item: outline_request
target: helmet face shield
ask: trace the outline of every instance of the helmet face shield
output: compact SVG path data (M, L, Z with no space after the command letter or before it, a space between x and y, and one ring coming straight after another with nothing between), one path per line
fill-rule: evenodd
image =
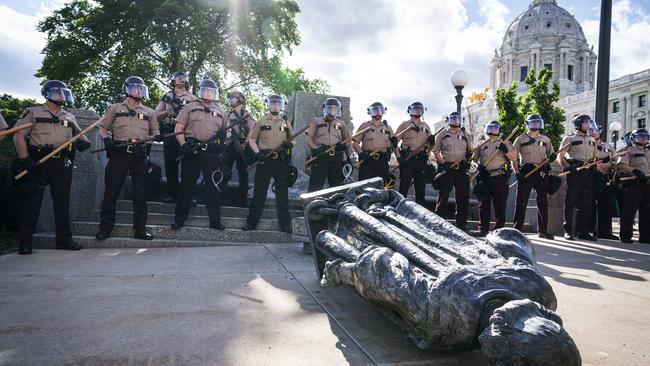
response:
M589 120L587 134L590 136L594 137L595 139L600 137L600 129L595 121L591 120Z
M490 123L486 125L484 130L486 135L493 135L497 136L500 134L501 126L497 124L491 123Z
M341 117L341 107L337 105L329 105L325 104L323 108L323 116L326 117Z
M269 98L271 99L267 99L267 108L270 113L274 114L278 114L283 111L284 107L284 101L281 99L273 98Z
M544 128L544 121L541 119L530 119L526 121L526 125L528 129L534 131L539 130Z
M650 142L650 135L647 130L643 130L639 131L636 131L631 134L631 140L635 143L640 145L644 145L648 143L649 140Z
M147 99L149 95L147 86L143 84L133 83L127 83L124 88L124 93L129 96L137 100Z
M451 115L449 116L448 117L448 125L454 127L460 127L462 123L462 119L461 116L457 115Z
M208 86L204 86L199 89L199 98L207 100L213 101L217 99L218 92L217 88L207 87Z
M175 87L180 86L187 88L189 82L188 77L183 74L176 74L173 79L173 83Z
M372 117L379 117L383 116L385 112L385 108L383 106L379 105L375 105L368 108L368 114Z
M63 104L67 103L72 104L74 103L74 96L71 90L67 88L56 87L54 88L48 88L46 91L46 99L51 101L57 104Z
M413 106L409 106L408 111L409 115L414 116L422 116L424 113L424 107L419 105L411 105Z
M580 130L586 133L589 133L590 135L590 131L593 129L597 129L598 127L595 122L591 119L584 119L580 127Z

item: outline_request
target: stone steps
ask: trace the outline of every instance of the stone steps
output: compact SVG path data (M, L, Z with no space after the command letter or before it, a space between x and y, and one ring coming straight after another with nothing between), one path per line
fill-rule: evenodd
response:
M183 241L211 241L264 243L271 242L291 242L291 234L278 231L257 229L252 231L242 231L239 227L235 228L228 228L222 231L206 227L186 226L179 230L175 231L171 229L169 225L147 225L148 230L154 235L155 239L165 239ZM98 229L98 224L95 222L72 222L72 231L74 235L83 236L94 236ZM116 224L112 232L112 237L127 238L131 238L133 234L132 224Z
M174 214L175 210L175 205L161 202L147 202L147 210L149 214ZM246 218L250 208L223 206L221 208L221 213L222 217L229 217ZM116 208L116 211L129 212L133 212L132 202L128 200L118 200ZM198 205L190 209L190 216L207 216L208 214L205 205ZM275 206L268 206L263 211L262 218L269 219L277 218L277 212ZM290 216L295 217L304 215L302 209L294 209L290 209Z
M170 226L174 221L174 214L169 214L149 213L147 217L147 225L155 225ZM185 223L186 226L195 227L209 227L209 217L200 215L189 216ZM233 228L238 229L242 227L246 224L246 217L222 217L221 223L228 228ZM267 230L276 231L280 230L278 219L260 219L256 229L263 230ZM116 214L116 223L121 224L126 224L131 225L133 222L133 212L119 211Z
M239 242L219 241L197 240L188 240L156 239L149 241L134 239L131 237L112 237L103 241L96 240L94 236L82 235L74 235L73 239L85 248L152 248L175 247L208 247L262 245L262 243L257 242ZM51 232L46 232L42 233L38 233L34 235L33 244L35 248L46 249L54 248L55 242L55 234ZM285 244L294 240L288 241L279 241L275 243L263 243L268 245L279 244Z

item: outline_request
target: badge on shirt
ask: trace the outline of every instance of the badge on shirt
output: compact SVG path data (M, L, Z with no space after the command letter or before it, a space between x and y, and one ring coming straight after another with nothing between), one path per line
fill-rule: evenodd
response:
M337 130L340 130L341 128L341 126L338 122L335 126L336 131Z
M63 127L69 128L67 127L71 126L69 125L69 121L66 119L65 118L62 122Z
M541 148L542 147L544 146L544 142L543 141L539 141L538 144Z
M285 132L287 128L287 125L284 124L280 126L280 130L281 132Z
M595 141L589 141L589 145L591 146L595 146Z
M144 116L145 117L143 113L138 113L138 119L143 120L144 120Z
M218 115L217 111L213 111L211 112L212 116L216 116L215 117Z

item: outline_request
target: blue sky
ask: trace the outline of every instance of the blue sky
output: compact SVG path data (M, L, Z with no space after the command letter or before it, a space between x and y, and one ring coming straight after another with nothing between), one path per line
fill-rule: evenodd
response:
M291 66L303 68L309 77L318 77L330 81L333 94L351 96L355 124L366 118L365 111L367 105L375 101L383 101L389 108L388 120L394 125L404 118L406 105L415 100L422 100L428 107L429 120L435 120L454 107L453 90L449 84L449 76L455 69L464 68L471 79L465 94L485 88L488 82L488 66L495 49L499 47L506 28L514 18L528 7L530 0L381 0L297 0L303 10L297 20L303 41L285 61ZM39 81L33 75L40 66L44 36L34 30L38 21L63 4L66 0L0 0L0 71L0 93L8 93L23 97L38 97ZM650 12L650 0L614 0L614 31L612 41L612 78L650 68ZM582 25L589 42L597 50L599 11L600 0L559 0L558 4L573 14ZM323 3L334 21L327 23L322 22Z

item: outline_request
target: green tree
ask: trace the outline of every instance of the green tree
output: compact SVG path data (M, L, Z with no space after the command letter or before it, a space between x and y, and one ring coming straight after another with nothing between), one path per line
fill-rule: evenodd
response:
M37 101L30 99L20 99L4 93L0 98L0 112L5 119L9 127L13 127L20 114L28 107L36 105ZM4 141L0 141L0 166L5 165L16 157L13 141L13 135L5 137Z
M504 126L502 130L503 136L507 136L518 125L521 132L525 131L525 119L527 115L532 113L541 114L545 126L542 133L550 138L555 149L558 150L564 131L565 111L555 104L559 101L560 93L559 82L551 83L552 71L544 68L537 74L534 69L528 74L525 80L528 90L525 95L517 96L518 83L514 82L508 89L501 88L496 91L495 99L499 113L499 120Z
M295 90L326 91L327 85L324 81L307 79L302 71L284 68L281 64L282 56L300 43L295 17L300 10L295 0L240 0L236 1L216 0L212 1L194 0L74 0L39 23L39 30L47 34L47 44L43 51L44 59L37 76L66 81L77 94L77 107L90 107L101 112L108 104L122 99L121 88L124 79L130 75L139 75L149 82L152 99L158 99L168 87L169 77L174 71L187 71L194 93L201 78L209 77L216 81L223 95L233 88L258 91L269 89L286 96Z

